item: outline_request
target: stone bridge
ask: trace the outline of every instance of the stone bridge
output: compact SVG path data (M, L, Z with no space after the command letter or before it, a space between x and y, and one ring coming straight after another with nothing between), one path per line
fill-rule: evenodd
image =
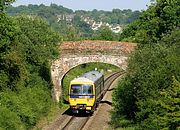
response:
M58 103L62 90L61 86L62 80L66 73L73 68L81 64L83 64L93 62L100 62L105 63L112 64L123 69L124 70L126 70L127 66L127 62L128 56L131 51L133 51L136 46L136 44L132 43L109 41L79 41L75 42L65 42L61 44L59 48L60 50L60 56L57 60L53 61L51 68L51 76L53 83L54 86L53 91L53 97Z

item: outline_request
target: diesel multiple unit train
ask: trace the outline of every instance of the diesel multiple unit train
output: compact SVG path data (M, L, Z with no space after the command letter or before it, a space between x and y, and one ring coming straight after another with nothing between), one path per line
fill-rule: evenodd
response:
M102 98L104 93L104 75L98 71L91 71L89 72L88 72L79 77L74 79L70 82L68 98L70 105L70 109L74 112L72 113L77 113L81 110L88 112L93 112L96 107Z

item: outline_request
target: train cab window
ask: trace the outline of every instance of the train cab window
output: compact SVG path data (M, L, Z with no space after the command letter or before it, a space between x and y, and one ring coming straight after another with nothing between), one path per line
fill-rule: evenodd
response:
M77 84L73 84L75 85L71 85L71 94L78 95L82 93L82 86Z
M87 95L91 94L89 95L93 94L93 89L92 85L85 84L81 86L83 87L83 93L81 94L89 94Z
M92 85L84 84L75 84L71 85L71 93L69 94L74 95L92 95L93 93L93 86Z

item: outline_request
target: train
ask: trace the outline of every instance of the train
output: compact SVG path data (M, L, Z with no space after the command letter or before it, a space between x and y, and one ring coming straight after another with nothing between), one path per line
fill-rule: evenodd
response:
M100 102L103 97L104 93L104 75L100 72L96 70L95 70L88 72L70 81L68 98L70 106L70 110L74 113L78 113L82 111L88 113L93 113L96 108Z

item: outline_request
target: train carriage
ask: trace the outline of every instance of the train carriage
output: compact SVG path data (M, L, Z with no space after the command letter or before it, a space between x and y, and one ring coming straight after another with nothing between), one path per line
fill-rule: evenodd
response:
M78 110L83 110L91 112L93 112L97 104L99 103L103 96L104 92L104 75L101 73L97 71L90 71L77 78L73 79L70 83L69 90L69 98L68 98L70 105L71 110L76 113L80 111Z

